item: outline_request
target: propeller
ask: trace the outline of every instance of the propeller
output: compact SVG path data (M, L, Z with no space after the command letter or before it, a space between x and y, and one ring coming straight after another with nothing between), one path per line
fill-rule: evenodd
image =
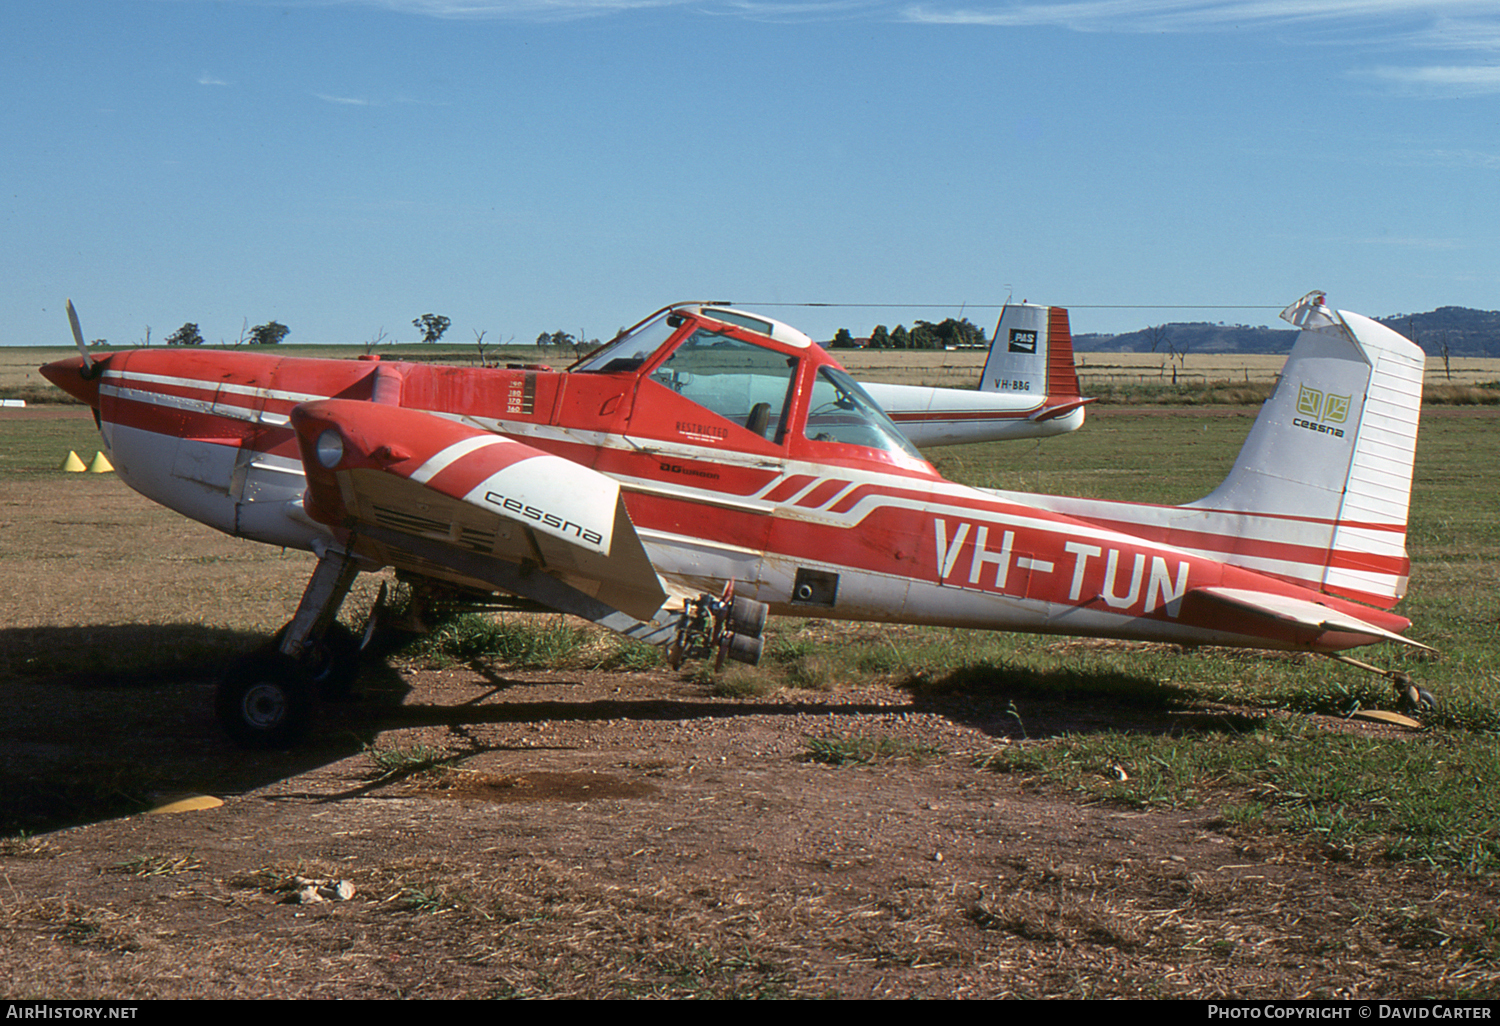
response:
M83 377L90 380L98 376L102 369L91 357L85 343L78 316L70 298L66 302L67 312L74 340L83 360L81 371Z

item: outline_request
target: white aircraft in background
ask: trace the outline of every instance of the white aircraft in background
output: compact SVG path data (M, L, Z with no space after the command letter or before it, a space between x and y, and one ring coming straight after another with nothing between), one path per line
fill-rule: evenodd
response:
M1007 304L1002 311L977 390L861 382L861 386L890 417L913 444L922 448L960 443L1049 437L1077 430L1085 420L1084 405L1094 400L1082 396L1075 368L1068 314L1065 308L1024 304Z

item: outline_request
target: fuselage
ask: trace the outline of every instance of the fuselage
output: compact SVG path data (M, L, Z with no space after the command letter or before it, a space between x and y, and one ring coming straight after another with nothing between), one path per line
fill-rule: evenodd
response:
M1047 438L1071 432L1084 426L1086 399L1071 397L1061 400L1021 393L938 388L886 383L862 383L866 392L890 415L892 420L913 443L921 448L981 442Z
M147 349L107 355L84 381L79 359L48 365L46 376L96 408L110 459L125 482L151 499L225 532L275 545L317 550L346 532L310 518L302 503L307 482L290 415L301 404L333 398L399 406L494 432L618 480L630 518L657 572L675 593L718 592L727 581L780 614L1256 647L1331 650L1369 642L1370 637L1269 626L1261 620L1211 615L1184 602L1195 588L1246 589L1345 607L1388 630L1400 631L1409 621L1214 558L1235 548L1233 537L1143 538L1111 527L1109 514L1092 520L1085 504L1064 516L1025 496L992 494L945 480L903 440L826 353L796 336L751 330L720 311L676 311L634 350L597 358L564 373L540 367L478 368L387 361L292 358L271 353ZM420 510L395 509L388 516L403 530L421 530ZM442 568L426 563L403 569L442 578Z

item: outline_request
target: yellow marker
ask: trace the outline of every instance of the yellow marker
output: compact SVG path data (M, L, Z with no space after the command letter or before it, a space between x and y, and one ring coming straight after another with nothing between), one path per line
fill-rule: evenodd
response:
M70 450L67 456L62 462L59 467L60 470L68 472L84 472L86 467L78 456L75 451Z
M1357 718L1387 723L1418 730L1424 729L1424 724L1416 720L1398 713L1381 710L1357 710L1350 715Z
M192 794L165 801L148 810L146 814L167 814L201 810L223 806L222 800L208 795Z
M115 471L112 465L102 452L96 451L96 455L87 468L88 473L109 473Z

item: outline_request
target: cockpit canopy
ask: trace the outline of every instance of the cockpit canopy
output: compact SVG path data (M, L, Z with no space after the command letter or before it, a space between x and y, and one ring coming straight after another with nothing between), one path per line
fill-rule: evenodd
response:
M627 331L571 368L574 373L629 374L656 384L771 443L809 454L838 456L838 452L808 453L825 444L861 447L904 466L927 462L860 386L806 335L778 321L722 306L679 306L665 309Z

